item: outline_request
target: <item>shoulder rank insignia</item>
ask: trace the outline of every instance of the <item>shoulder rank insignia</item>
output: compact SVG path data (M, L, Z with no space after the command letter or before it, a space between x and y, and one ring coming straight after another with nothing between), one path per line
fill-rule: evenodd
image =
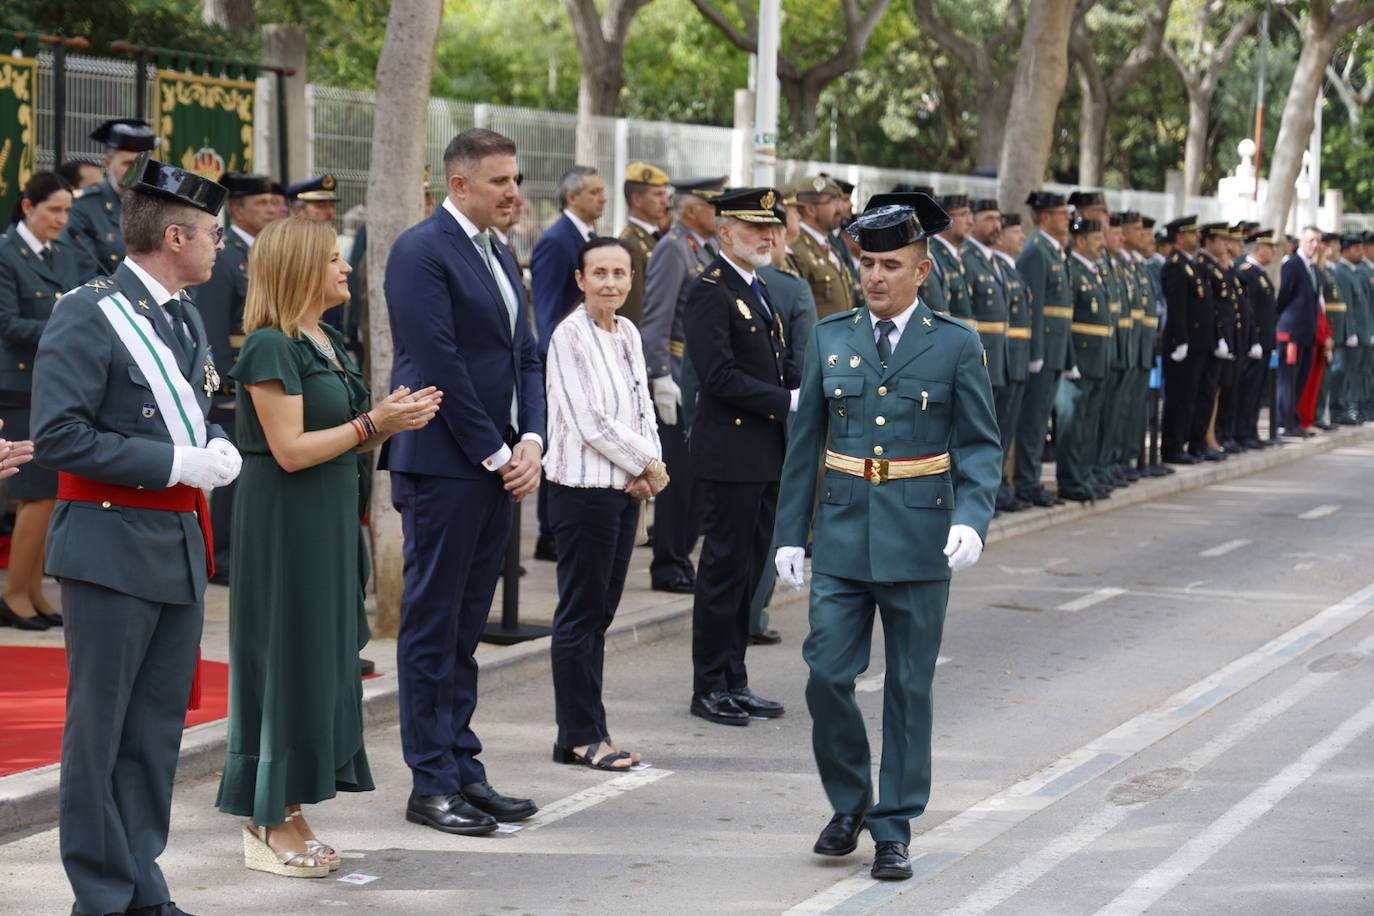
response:
M1189 277L1193 276L1193 271L1191 265L1185 264L1185 270Z
M741 299L737 299L736 304L737 308L742 316L747 320L752 319L752 314L745 302Z
M718 278L721 274L721 269L717 266L710 274L710 276Z
M718 282L713 276L709 275L703 275L701 278L702 282L705 282L714 285Z

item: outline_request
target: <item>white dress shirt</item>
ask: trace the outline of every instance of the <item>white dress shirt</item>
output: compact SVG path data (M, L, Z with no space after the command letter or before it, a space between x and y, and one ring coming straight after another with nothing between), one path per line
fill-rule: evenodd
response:
M43 251L47 249L48 243L39 241L35 235L30 231L25 222L21 219L16 225L19 235L35 254L41 255Z
M593 228L583 221L575 214L570 210L564 208L563 213L580 233L584 241L589 239L593 233Z
M234 224L230 228L238 237L244 241L247 246L251 248L255 240L255 236L247 232L238 225Z
M888 339L892 352L895 353L898 344L907 325L920 301L919 298L909 306L896 315L888 319L894 322L895 327L888 333ZM870 317L873 323L875 345L881 336L876 323L881 320L870 308Z

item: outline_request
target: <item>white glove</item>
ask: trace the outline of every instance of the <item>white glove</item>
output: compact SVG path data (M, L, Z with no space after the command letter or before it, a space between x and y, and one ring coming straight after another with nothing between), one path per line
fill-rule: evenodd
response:
M800 389L789 389L790 401L789 411L794 412L798 409Z
M975 530L966 525L955 524L951 526L944 553L948 558L948 566L954 571L965 569L976 563L980 557L983 547L982 540Z
M1262 358L1263 354L1262 344L1256 343L1251 346L1248 352L1249 358L1258 360Z
M1038 374L1044 368L1044 359L1039 359L1033 360L1028 364L1028 369L1030 374Z
M1070 381L1078 380L1082 378L1081 372L1077 366L1075 365L1066 372L1066 376Z
M1227 343L1224 339L1219 339L1214 353L1215 358L1227 359L1231 357L1230 349Z
M207 449L228 458L232 465L232 470L228 479L216 485L224 486L236 479L241 469L242 462L241 455L230 441L224 438L214 438L207 445Z
M1346 347L1354 347L1358 346L1358 335L1352 334L1347 338L1346 343Z
M178 471L175 483L183 484L201 489L208 489L224 485L232 481L237 474L239 463L237 456L233 459L217 450L187 446L176 446Z
M804 585L804 573L805 551L803 547L785 546L777 549L775 556L775 565L779 578L786 584L800 591Z
M678 385L669 374L661 377L653 379L650 383L653 401L657 412L661 420L665 425L674 426L678 425L678 411L682 401L681 391Z
M1181 362L1188 356L1188 344L1185 342L1174 349L1170 355L1170 359L1175 362Z

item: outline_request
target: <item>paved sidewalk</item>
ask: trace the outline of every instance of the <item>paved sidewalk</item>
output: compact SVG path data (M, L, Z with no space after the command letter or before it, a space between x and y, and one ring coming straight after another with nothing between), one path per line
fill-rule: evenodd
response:
M1343 428L1305 440L1290 440L1287 446L1243 454L1222 462L1177 468L1177 474L1163 478L1146 478L1100 502L1031 509L995 518L989 533L989 544L1147 501L1161 499L1374 438L1374 428ZM690 629L692 597L652 591L648 584L649 549L637 548L633 554L627 589L606 641L610 652L653 641ZM0 836L55 821L57 809L58 765L54 765L0 778ZM477 654L482 674L480 692L485 695L531 679L550 680L546 638L511 646L480 644ZM521 580L521 622L549 624L556 601L555 563L531 560L537 528L533 511L526 511L522 527L525 575ZM370 727L396 719L395 640L377 639L362 654L375 661L380 676L364 682L365 715ZM227 721L222 719L186 730L177 779L193 781L217 772L223 761ZM228 661L228 589L212 585L206 598L206 622L201 651L208 660ZM61 646L61 630L31 633L0 627L0 645ZM783 615L805 614L805 594L779 586L770 612ZM501 598L499 586L491 620L499 621ZM56 604L58 586L50 580L46 588ZM781 651L798 652L800 646L783 643Z

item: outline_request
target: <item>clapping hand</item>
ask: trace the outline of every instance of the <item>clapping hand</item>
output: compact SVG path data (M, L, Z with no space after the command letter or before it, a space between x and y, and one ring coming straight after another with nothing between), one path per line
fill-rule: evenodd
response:
M24 440L13 442L0 438L0 479L11 477L18 473L19 467L33 459L34 443L30 440ZM0 421L0 428L3 428L3 421Z
M405 386L400 386L370 410L369 415L379 435L388 436L403 431L421 429L439 412L444 393L432 386L413 392Z

